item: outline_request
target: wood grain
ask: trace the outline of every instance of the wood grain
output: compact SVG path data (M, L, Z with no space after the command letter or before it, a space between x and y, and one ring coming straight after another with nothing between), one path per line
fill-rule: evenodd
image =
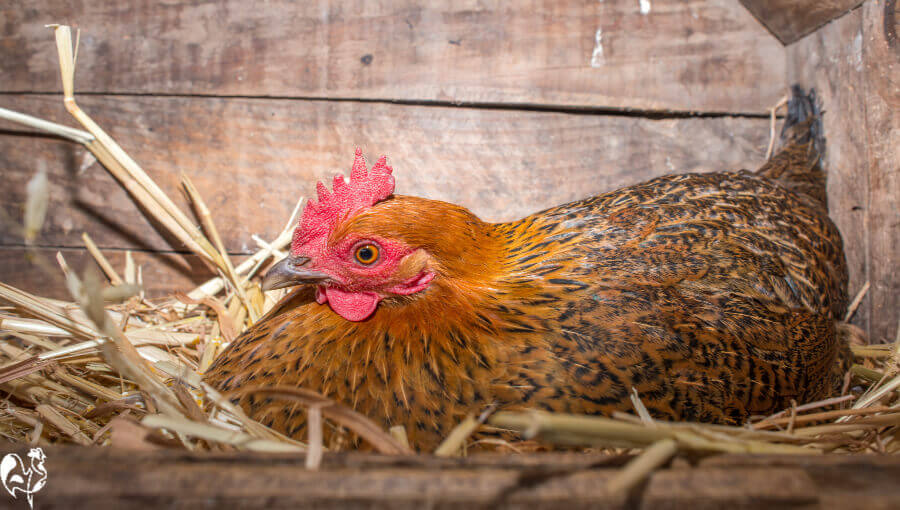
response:
M82 92L369 99L463 103L536 105L557 107L762 113L784 93L785 49L735 0L566 0L534 0L511 3L500 0L419 2L399 0L389 2L339 1L302 2L272 0L266 2L169 0L164 2L33 0L23 6L12 3L0 8L0 91L33 92L60 90L56 51L47 23L71 23L82 29L76 88Z
M862 63L862 11L857 9L788 47L788 83L798 83L806 89L814 88L822 102L825 113L823 120L827 145L824 166L828 174L827 182L829 210L843 237L849 273L849 291L852 296L861 288L869 277L867 268L868 244L867 220L869 196L869 181L866 144L859 142L866 139L865 80ZM857 311L853 322L864 329L868 326L871 310L867 303Z
M834 19L848 12L861 4L864 0L740 0L776 37L785 44L790 44L798 40Z
M112 449L47 446L48 485L34 497L40 508L88 507L93 508L193 508L199 505L226 508L541 508L623 508L646 509L692 508L737 508L741 509L798 508L838 509L851 502L856 508L890 509L900 495L895 479L900 475L900 464L896 458L869 456L719 456L691 465L682 461L656 472L628 497L609 497L602 488L620 467L623 459L593 454L478 455L460 459L439 459L424 456L401 459L354 453L327 453L320 471L306 471L303 456L240 453L203 455L169 450L145 452ZM9 446L4 450L27 454L27 448Z
M863 61L866 79L865 95L867 128L869 182L869 262L872 287L870 294L873 319L870 330L870 339L875 342L894 341L900 333L900 236L900 124L900 39L898 33L900 26L896 0L869 0L863 7Z
M868 280L871 287L856 316L855 322L866 329L871 343L893 341L898 333L898 311L900 307L900 275L897 270L900 250L900 214L896 205L900 196L900 92L900 41L897 36L896 0L870 0L860 8L824 27L788 48L789 81L816 87L823 99L826 112L824 120L828 147L825 163L829 173L829 198L831 213L844 237L850 273L850 292L855 293Z
M230 252L247 253L256 249L249 235L256 233L269 240L282 228L299 196L314 194L314 181L349 172L355 146L362 147L371 164L379 154L387 154L397 179L397 192L444 200L462 205L488 220L512 219L546 208L668 173L757 167L763 158L769 132L766 119L722 117L654 120L634 117L346 102L203 98L103 97L86 96L78 103L118 140L174 200L184 205L178 186L180 172L187 172L205 199ZM0 168L4 168L5 185L0 189L0 207L17 222L23 208L25 183L41 164L48 169L51 185L51 207L39 245L79 247L81 231L87 231L101 247L164 250L183 250L176 242L162 238L124 192L98 164L81 171L85 151L81 147L53 139L14 135L0 133ZM57 96L6 96L6 104L14 109L69 123ZM0 244L21 244L21 238L12 228L0 229Z

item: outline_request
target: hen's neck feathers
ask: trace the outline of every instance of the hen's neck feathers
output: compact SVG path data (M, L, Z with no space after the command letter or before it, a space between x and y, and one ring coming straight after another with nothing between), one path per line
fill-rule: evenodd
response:
M428 255L428 266L437 274L431 286L420 294L385 299L373 316L359 327L382 332L404 332L391 337L420 343L423 331L458 331L467 337L489 336L495 341L501 341L505 331L512 330L519 332L541 329L532 317L549 316L539 313L523 314L521 308L513 309L517 304L535 308L540 306L540 294L546 279L564 268L551 262L565 258L568 246L576 235L553 220L555 216L546 214L513 222L492 224L482 221L465 209L451 204L413 197L398 196L377 205L353 220L347 227L403 240L410 245L421 247ZM480 338L465 338L472 341L485 341Z

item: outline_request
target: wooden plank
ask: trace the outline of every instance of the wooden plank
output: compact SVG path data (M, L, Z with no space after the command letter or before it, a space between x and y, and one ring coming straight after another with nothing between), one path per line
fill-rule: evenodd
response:
M305 470L303 456L240 453L204 455L168 450L141 452L114 449L49 446L45 448L48 483L34 498L40 507L141 508L211 506L226 508L418 508L436 506L442 508L560 508L625 508L648 509L687 508L811 508L834 509L851 500L859 508L885 509L895 505L900 492L894 480L900 475L900 461L895 457L858 456L849 462L842 456L819 457L723 456L692 466L682 461L653 473L645 485L637 488L628 500L607 495L602 488L621 466L621 459L588 454L563 456L542 454L510 455L480 455L459 459L437 459L427 456L396 458L354 453L327 453L320 471ZM11 446L3 450L26 454L27 448Z
M866 79L865 95L867 130L869 182L869 262L872 287L870 294L872 310L872 323L870 329L870 339L875 342L892 341L900 334L900 270L900 207L900 113L900 21L896 0L870 0L863 5L863 62Z
M202 98L107 97L85 96L78 102L133 156L174 200L184 205L178 185L180 171L188 174L206 200L230 253L254 252L253 232L271 240L281 230L299 196L313 194L315 180L329 179L337 172L349 173L355 146L361 146L371 161L384 152L395 169L397 191L461 204L488 220L512 219L546 208L668 173L757 167L763 161L769 126L766 119L725 117L664 119L526 111L397 105L351 102ZM167 242L137 210L124 191L97 165L80 172L85 150L60 140L0 134L0 167L4 168L5 185L0 190L0 207L12 218L21 218L25 184L41 163L51 175L51 207L39 245L81 247L81 231L88 231L101 247L164 250L183 250L176 242ZM70 124L57 96L6 96L7 107ZM0 244L21 244L21 238L12 229L0 229Z
M861 4L862 0L742 0L740 1L777 37L785 44L790 44L804 37L830 21L845 14Z
M397 0L388 2L271 0L262 4L237 0L212 3L183 0L141 3L106 1L32 0L26 8L12 3L0 9L2 91L31 92L60 90L60 80L52 34L43 26L48 23L73 23L83 29L78 61L77 89L84 92L382 99L455 103L551 105L555 107L762 113L784 93L785 49L735 0L536 0L523 4L500 0L420 2Z
M6 247L0 247L0 281L39 296L67 300L72 300L55 258L57 252L61 252L70 266L80 274L88 264L95 264L92 257L83 249L60 248L62 249L41 248L31 252L22 247ZM145 292L148 297L168 297L175 291L187 292L214 276L200 261L198 257L184 254L153 252L133 252L134 263L140 267ZM120 275L124 276L125 252L121 250L104 250L104 254ZM233 258L237 264L246 257L238 256Z
M857 9L788 47L788 82L801 84L805 89L814 88L822 101L825 112L823 121L827 145L824 167L828 173L828 192L829 210L843 237L849 272L849 292L853 296L869 278L867 267L868 248L867 216L869 208L869 182L866 144L860 142L866 139L866 106L863 92L865 87L862 59L862 11ZM856 314L853 322L865 330L868 326L871 309L867 300Z
M825 126L828 148L826 163L829 173L829 199L832 215L844 236L850 272L850 289L853 294L868 280L871 287L854 321L865 329L872 343L893 341L898 333L898 310L900 306L900 275L897 271L900 248L900 215L896 206L900 190L900 118L896 113L900 107L900 42L897 38L896 0L870 0L860 8L801 40L788 48L788 81L816 87L826 104Z
M863 500L872 505L866 509L893 510L900 499L900 485L896 481L900 471L897 456L866 454L850 455L793 456L751 455L727 455L708 458L701 463L705 467L719 467L731 469L757 466L772 469L794 468L801 467L815 487L818 506L811 505L811 508L827 508L840 509L853 508ZM768 491L763 489L758 496L761 500L766 497Z

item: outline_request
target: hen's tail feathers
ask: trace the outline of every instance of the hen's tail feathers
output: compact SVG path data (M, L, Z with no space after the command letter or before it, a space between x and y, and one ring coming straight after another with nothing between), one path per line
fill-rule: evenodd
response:
M807 93L798 85L793 85L792 96L787 105L788 112L781 133L781 149L758 170L758 174L777 181L783 186L793 191L810 204L827 209L826 176L821 163L826 150L821 105L813 88Z

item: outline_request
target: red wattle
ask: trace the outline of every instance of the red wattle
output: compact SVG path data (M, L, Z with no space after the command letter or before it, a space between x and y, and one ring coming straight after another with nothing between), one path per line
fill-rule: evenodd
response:
M356 322L364 320L373 314L381 298L376 294L371 292L362 292L352 293L329 287L325 289L324 293L332 310L347 320Z

